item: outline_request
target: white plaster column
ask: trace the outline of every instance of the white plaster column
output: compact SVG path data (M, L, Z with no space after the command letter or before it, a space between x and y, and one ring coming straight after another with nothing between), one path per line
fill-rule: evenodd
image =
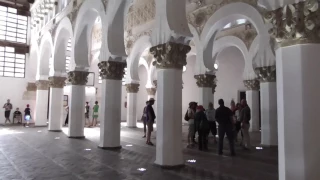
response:
M106 149L121 149L120 141L121 111L121 107L122 79L124 74L124 70L126 63L122 61L103 61L98 64L101 71L100 74L102 78L102 97L101 110L99 115L101 116L100 131L100 137L99 148Z
M251 132L260 130L259 123L260 116L259 101L259 81L257 80L245 80L244 83L248 90L246 92L246 97L247 103L251 110L251 114L250 127L249 131Z
M278 145L278 137L277 104L277 97L276 74L276 67L274 66L269 66L265 67L260 67L255 69L255 70L258 74L260 82L260 86L261 118L261 144L267 146L274 146Z
M166 167L172 167L184 165L182 150L182 102L182 68L186 63L186 54L191 50L190 46L171 42L159 45L151 48L150 51L156 59L157 75L157 106L156 123L157 127L156 152L156 157L155 164Z
M84 132L85 118L84 113L86 98L85 89L87 81L87 77L89 73L84 71L72 71L68 73L68 81L70 84L70 103L69 110L68 137L71 138L84 138ZM91 119L91 117L88 118Z
M216 76L211 74L202 74L200 75L196 75L194 76L197 81L198 82L196 82L199 89L199 99L198 104L203 106L206 110L208 108L209 102L212 102L213 98L213 96L212 89L215 83L215 80Z
M136 128L137 126L137 114L136 116L137 110L137 93L139 90L139 84L135 84L131 83L133 84L126 84L127 96L127 126L130 128Z
M49 77L50 93L49 115L49 123L48 130L50 131L57 132L61 132L62 123L63 115L63 98L64 94L63 87L64 87L66 78L65 77L61 77L53 76L54 77Z
M35 118L35 126L39 127L43 126L47 126L48 118L47 114L48 110L48 97L49 81L47 80L40 80L36 81L37 90L36 95L36 100L35 115L34 120Z
M290 8L281 8L268 13L267 20L272 23L273 27L272 36L277 39L279 49L276 50L277 98L278 112L278 134L279 180L315 180L320 179L320 173L319 169L320 163L320 155L319 151L320 147L320 135L319 131L320 123L320 118L318 109L320 100L320 70L319 72L320 63L319 59L320 55L320 38L319 34L320 22L320 1L305 1L297 4L293 4ZM288 19L291 24L286 29L285 25L289 24ZM291 27L300 27L298 28L289 28Z

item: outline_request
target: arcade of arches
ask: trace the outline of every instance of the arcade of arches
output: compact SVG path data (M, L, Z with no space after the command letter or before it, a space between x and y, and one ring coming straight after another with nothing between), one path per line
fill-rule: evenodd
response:
M120 172L133 179L152 179L151 169L159 178L184 179L206 177L201 172L188 176L181 171L171 170L160 171L158 166L168 169L186 165L185 169L194 168L210 174L209 179L267 179L294 180L320 180L320 154L319 114L315 108L320 101L319 61L320 51L320 2L316 0L136 0L36 0L30 7L26 16L9 3L0 3L0 62L1 102L6 102L9 98L14 108L18 108L22 111L28 103L31 109L31 123L35 128L28 129L12 126L9 130L4 127L0 130L0 141L9 146L12 141L6 132L24 132L28 136L11 133L17 139L31 143L28 147L45 148L43 142L64 132L68 138L61 138L65 149L72 146L83 147L87 140L93 141L95 145L91 150L98 153L93 156L78 155L86 159L110 157L110 161L122 161L113 155L121 156L129 149L123 147L128 138L135 142L142 155L145 150L149 157L144 164L157 164L147 169L135 166L135 160L127 160L125 166L146 174L138 174L124 170ZM215 145L209 140L209 152L199 152L195 149L186 149L187 122L183 119L191 101L195 102L207 109L210 102L214 103L214 108L219 108L218 99L223 99L228 107L231 101L239 102L245 98L251 110L250 133L253 145L251 152L243 152L242 148L237 148L237 157L218 156ZM141 119L146 101L152 97L156 100L153 106L156 116L155 130L152 136L155 147L147 146L142 138ZM89 119L94 115L91 109L97 100L99 105L98 128L86 128L84 114L86 101L91 105ZM14 156L6 151L4 145L0 145L1 154L9 160ZM28 18L26 34L21 29L24 18ZM66 175L66 179L89 179L82 176ZM37 137L33 132L47 132L43 136ZM121 163L109 168L116 172ZM63 126L67 115L69 120L67 128ZM40 138L38 142L30 142L30 138ZM11 27L14 16L16 31ZM0 123L6 125L5 119L1 118ZM52 173L51 179L60 179ZM242 173L233 172L238 167ZM30 178L25 173L21 179ZM17 34L11 38L11 30ZM119 176L110 179L126 179ZM50 154L43 152L49 160ZM249 171L243 167L255 168ZM205 160L196 162L197 158ZM73 174L77 171L67 170Z

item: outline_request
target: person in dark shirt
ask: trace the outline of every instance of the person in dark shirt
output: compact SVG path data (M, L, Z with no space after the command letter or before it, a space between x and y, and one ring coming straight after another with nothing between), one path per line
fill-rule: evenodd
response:
M229 141L230 149L232 157L233 156L235 156L234 144L233 135L233 127L232 118L233 114L231 110L227 107L224 106L224 102L221 98L218 102L220 106L221 107L217 108L215 116L216 120L219 124L218 130L219 138L219 155L222 155L223 153L223 142L225 135L226 134Z
M149 98L151 99L148 102L147 109L146 107L147 119L147 139L146 144L151 145L152 147L153 143L151 141L151 133L153 130L153 125L156 117L152 106L154 104L155 100L153 98Z
M19 109L20 108L16 108L16 110L13 115L13 123L14 125L14 120L17 119L19 124L20 122L21 124L22 118L22 114Z
M27 123L27 125L24 124L25 127L29 127L29 123L31 119L31 110L29 106L29 104L27 104L27 106L24 111L25 115L24 118L25 116L25 120Z
M200 151L209 149L208 148L208 136L210 131L210 127L209 123L207 119L207 117L204 111L204 109L202 105L199 105L197 108L195 115L195 122L196 130L197 130L199 135L198 137L198 141L199 149Z

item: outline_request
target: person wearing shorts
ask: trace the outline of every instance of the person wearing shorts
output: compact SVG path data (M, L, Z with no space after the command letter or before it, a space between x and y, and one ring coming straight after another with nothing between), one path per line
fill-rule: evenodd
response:
M97 125L98 114L100 113L98 113L99 109L98 101L95 101L95 104L93 108L93 117L91 126L94 127Z
M5 121L5 124L8 120L10 124L11 123L10 119L10 115L12 108L12 104L10 102L10 98L9 100L8 98L7 103L5 103L3 107L5 110L5 115L4 113L5 117L6 120Z

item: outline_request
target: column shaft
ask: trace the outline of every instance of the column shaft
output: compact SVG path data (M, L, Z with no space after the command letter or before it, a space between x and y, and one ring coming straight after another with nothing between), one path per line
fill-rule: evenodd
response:
M49 123L48 130L51 131L61 131L62 122L63 116L63 94L64 96L63 88L52 88L51 86L50 92L50 96L49 115Z
M48 120L47 116L48 108L48 90L40 90L38 89L36 93L36 99L35 116L35 126L47 126L48 124L47 125Z
M261 112L261 144L264 145L271 146L278 145L278 124L277 117L277 91L276 82L262 82L261 84L260 82Z
M311 180L320 178L320 172L318 167L320 166L320 156L319 152L320 146L320 137L319 128L320 126L318 105L320 101L320 84L319 77L320 73L319 69L320 65L319 56L320 58L320 44L306 44L302 45L297 45L281 48L276 51L277 75L278 110L279 162L279 180Z
M259 91L255 90L247 90L246 93L247 104L248 104L251 110L251 114L250 129L251 133L253 131L259 131L259 118L260 120L259 111Z
M84 117L85 109L85 86L81 85L71 85L70 101L69 114L69 121L68 128L69 126L68 133L68 137L73 138L84 138L84 129L85 115ZM88 118L91 119L91 117Z
M157 119L156 117L157 133L156 158L155 164L163 166L175 166L184 164L183 160L182 149L182 125L181 121L182 117L181 113L182 111L182 86L181 88L182 80L182 70L174 69L159 69L157 72L157 78L158 82L157 91Z
M212 99L213 100L212 88L210 87L199 87L199 100L198 104L200 105L204 105L203 106L206 110L208 107L209 102L212 102L213 103Z
M133 128L137 127L137 97L137 93L127 93L127 125L128 127Z
M108 149L121 148L120 142L121 108L121 92L122 84L121 80L103 79L102 82L102 97L101 112L100 135L100 140L99 147L101 148Z

